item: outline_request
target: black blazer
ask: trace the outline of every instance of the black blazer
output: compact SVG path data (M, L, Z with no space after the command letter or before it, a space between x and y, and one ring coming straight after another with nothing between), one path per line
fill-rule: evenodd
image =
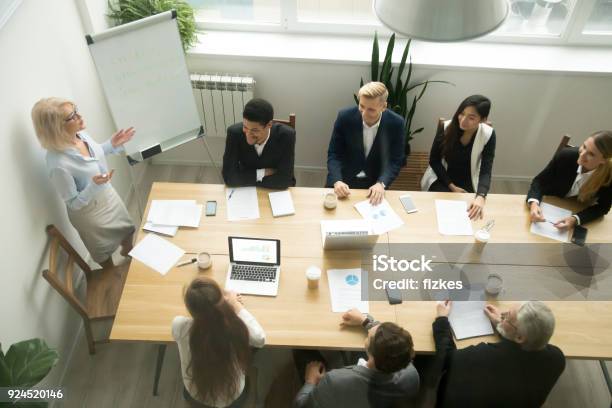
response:
M242 123L236 123L228 128L223 163L222 175L227 186L260 186L275 189L285 189L291 186L295 186L294 169L295 147L295 130L288 126L276 123L272 125L269 138L264 147L262 154L258 156L254 146L247 143L245 135L242 130ZM256 170L262 168L273 168L277 171L272 175L264 177L261 182L256 182Z
M381 181L388 188L397 176L405 160L405 130L404 121L402 117L387 108L383 113L380 124L371 149L366 159L363 143L363 124L362 117L357 106L340 110L335 122L328 150L328 158L327 162L328 172L326 186L331 188L336 181L342 181L350 185L350 181L363 170L374 183Z
M527 200L534 198L541 202L543 195L549 195L561 197L565 197L570 190L576 178L578 166L577 161L579 156L578 147L568 147L561 150L533 180L527 195ZM596 194L597 203L575 214L580 218L581 225L587 223L599 217L606 215L610 210L612 198L612 184L610 185L601 187Z
M547 345L543 350L533 351L524 351L518 343L505 339L497 343L483 343L457 350L452 337L450 325L446 317L438 317L433 324L433 332L436 348L436 359L444 371L438 390L437 407L502 408L520 408L540 407L545 401L549 393L564 369L566 359L560 349L552 345Z

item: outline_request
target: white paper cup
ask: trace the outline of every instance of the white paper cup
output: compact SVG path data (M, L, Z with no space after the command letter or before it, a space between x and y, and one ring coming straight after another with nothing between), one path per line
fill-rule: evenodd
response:
M337 205L337 197L335 193L331 192L324 195L324 207L327 209L335 209Z
M212 263L212 258L208 252L200 252L197 257L197 261L199 269L207 269L211 267Z
M318 287L322 272L321 271L318 267L313 265L314 266L309 266L306 271L306 277L309 289L317 289Z
M476 241L483 244L488 242L490 238L490 233L487 231L483 229L481 229L477 231L476 232L474 235Z
M503 279L499 274L495 273L491 273L487 276L487 280L485 288L486 293L490 295L494 296L498 295L501 291L503 287Z

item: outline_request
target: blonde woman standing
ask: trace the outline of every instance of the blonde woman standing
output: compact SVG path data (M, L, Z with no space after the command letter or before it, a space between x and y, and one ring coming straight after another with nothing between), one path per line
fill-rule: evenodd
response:
M594 133L579 147L567 147L558 152L542 172L537 175L532 182L527 198L531 220L535 222L545 222L540 205L543 195L551 195L561 197L576 197L578 201L587 205L584 210L558 221L554 224L558 229L571 228L577 225L585 224L608 213L611 207L612 195L612 131L603 130Z
M32 109L32 119L39 142L47 150L46 161L48 174L52 183L65 203L69 219L79 234L94 261L105 267L113 265L111 256L118 247L122 246L121 255L126 256L132 247L132 239L135 228L123 203L110 183L114 171L109 169L105 158L106 154L116 154L123 151L123 145L132 138L135 132L133 128L119 130L106 142L99 144L84 132L85 123L75 104L69 100L58 98L44 98L37 102Z

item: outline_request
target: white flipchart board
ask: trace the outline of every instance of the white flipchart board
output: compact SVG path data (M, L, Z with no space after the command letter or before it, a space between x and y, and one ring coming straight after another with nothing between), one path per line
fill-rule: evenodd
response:
M132 140L125 145L126 152L131 159L139 161L172 148L201 136L203 132L194 99L191 85L174 11L169 11L164 13L119 26L97 34L86 36L87 41L113 117L118 129L132 126L136 127L136 134Z

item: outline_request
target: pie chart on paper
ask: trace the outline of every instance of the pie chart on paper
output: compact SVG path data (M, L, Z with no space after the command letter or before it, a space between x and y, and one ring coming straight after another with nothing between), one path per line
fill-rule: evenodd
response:
M358 284L359 283L359 279L356 275L352 274L350 274L345 277L346 284L353 286Z

